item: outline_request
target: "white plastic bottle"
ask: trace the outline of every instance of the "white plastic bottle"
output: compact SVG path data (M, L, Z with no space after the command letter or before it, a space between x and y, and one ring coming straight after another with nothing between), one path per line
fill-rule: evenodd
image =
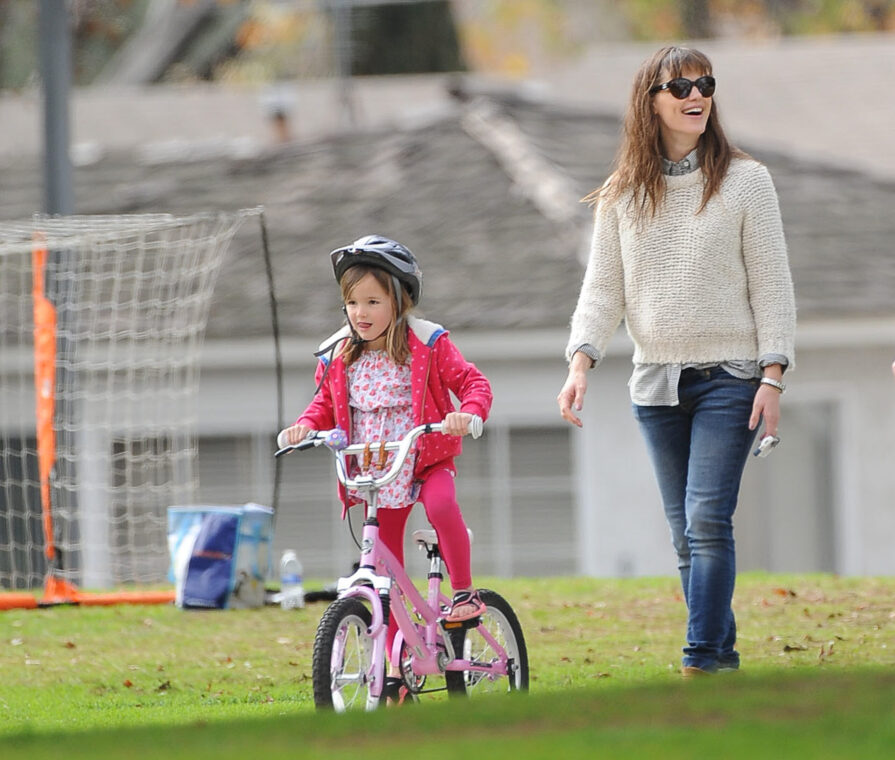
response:
M304 608L304 594L302 572L302 565L295 552L287 549L282 555L280 565L280 580L281 584L280 595L280 601L282 609Z

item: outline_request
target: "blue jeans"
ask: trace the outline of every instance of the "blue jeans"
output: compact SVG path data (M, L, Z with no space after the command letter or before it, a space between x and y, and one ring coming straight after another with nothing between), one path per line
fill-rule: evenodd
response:
M736 572L732 517L736 506L742 473L757 431L748 430L748 424L759 380L739 380L717 366L707 369L687 369L682 372L678 388L679 402L677 406L634 406L634 413L646 442L658 483L678 562L682 586L689 613L686 645L682 664L714 672L720 668L733 669L739 667L739 653L735 650L736 624L731 606Z

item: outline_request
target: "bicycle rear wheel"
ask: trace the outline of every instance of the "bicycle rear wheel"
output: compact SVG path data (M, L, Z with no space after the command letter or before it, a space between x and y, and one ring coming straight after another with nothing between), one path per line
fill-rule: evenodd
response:
M451 696L472 696L489 693L504 693L516 691L527 691L529 686L529 670L527 650L521 626L510 604L496 592L489 590L480 590L479 594L488 611L482 616L480 626L476 628L452 630L450 634L455 654L458 658L483 663L497 662L502 656L482 634L482 628L486 629L497 643L506 652L508 676L495 676L479 671L445 671L447 689Z
M369 700L370 672L372 664L373 640L369 633L371 613L358 598L347 597L335 601L327 609L318 625L313 649L312 672L314 700L317 708L334 709L338 712L367 709Z

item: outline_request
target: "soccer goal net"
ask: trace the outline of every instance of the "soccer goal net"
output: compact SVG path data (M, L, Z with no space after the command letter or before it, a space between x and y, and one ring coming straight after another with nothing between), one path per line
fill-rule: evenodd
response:
M133 215L90 217L37 217L24 223L0 223L0 588L10 590L38 588L50 574L88 589L164 580L168 565L166 528L167 506L191 503L196 487L196 399L199 375L198 359L215 282L232 238L249 212L174 217L167 215Z

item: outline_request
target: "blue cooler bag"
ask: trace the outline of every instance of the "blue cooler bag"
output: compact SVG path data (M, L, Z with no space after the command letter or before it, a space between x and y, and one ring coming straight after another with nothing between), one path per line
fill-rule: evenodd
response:
M175 605L186 608L261 607L265 601L265 584L272 571L273 510L256 504L230 507L169 507L168 512L168 539L171 562L169 575L176 588Z

